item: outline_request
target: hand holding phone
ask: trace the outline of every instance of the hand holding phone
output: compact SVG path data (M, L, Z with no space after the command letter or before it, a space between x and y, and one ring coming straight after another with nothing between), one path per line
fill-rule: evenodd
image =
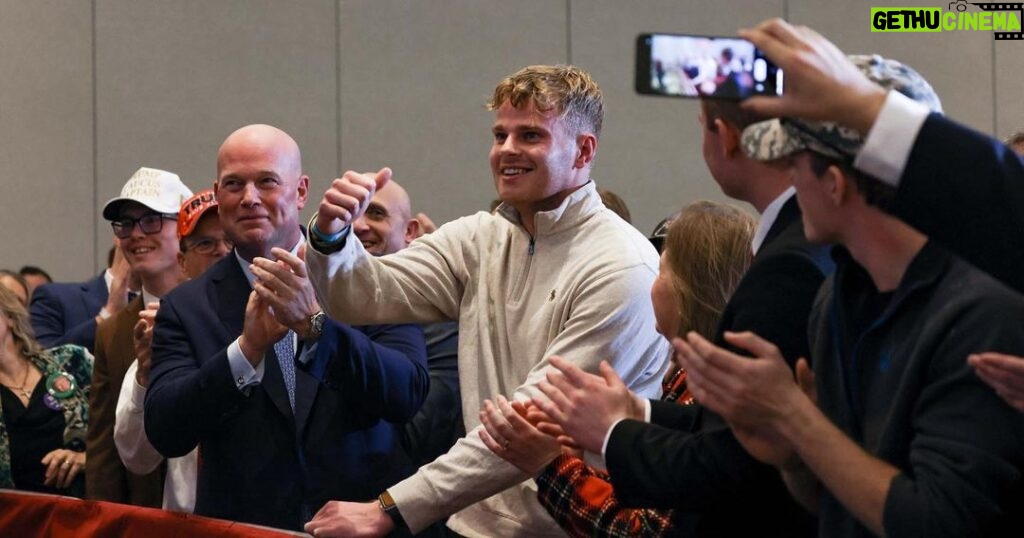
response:
M782 95L782 71L776 67L749 41L733 37L719 37L673 34L642 34L637 37L636 74L636 91L642 94L694 98L716 98L738 100L757 95Z

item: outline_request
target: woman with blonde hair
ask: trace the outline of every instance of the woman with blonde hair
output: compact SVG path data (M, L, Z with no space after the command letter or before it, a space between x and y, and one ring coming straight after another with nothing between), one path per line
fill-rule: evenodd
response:
M709 337L715 333L724 308L751 262L751 243L757 221L735 206L707 201L699 201L686 206L669 226L662 253L659 274L652 286L651 297L659 333L668 339L694 331ZM492 451L535 478L538 488L538 499L562 528L572 536L661 536L682 530L673 510L623 508L615 499L614 487L607 474L587 465L579 454L562 446L556 435L550 435L535 427L541 423L553 424L537 407L519 402L510 404L519 414L513 429L520 436L509 439L508 430L501 430L506 442L500 445L493 440L498 431L490 416L496 406L487 400L480 416L485 429L480 435ZM686 372L674 364L663 381L663 400L688 405L694 401L686 387Z
M44 351L35 339L26 309L12 292L0 286L0 418L0 488L27 490L75 496L84 495L85 439L87 426L88 406L87 392L92 373L93 357L84 347L68 344Z

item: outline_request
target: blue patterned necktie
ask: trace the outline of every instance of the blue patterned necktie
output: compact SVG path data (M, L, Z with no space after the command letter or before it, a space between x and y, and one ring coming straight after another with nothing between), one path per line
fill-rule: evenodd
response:
M278 342L274 344L274 348L280 367L286 388L291 408L294 413L295 407L295 391L296 379L294 359L295 355L295 349L294 345L295 335L293 331L289 330Z

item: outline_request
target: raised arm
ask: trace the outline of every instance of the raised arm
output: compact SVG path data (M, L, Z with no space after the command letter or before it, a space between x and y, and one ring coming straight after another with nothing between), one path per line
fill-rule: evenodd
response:
M857 168L899 188L892 212L959 255L1019 291L1024 290L1024 202L1024 161L998 140L946 118L894 93L890 94L866 78L835 45L811 29L773 18L739 34L752 42L786 73L786 93L780 98L754 97L743 103L746 108L767 116L790 117L837 122L867 134L864 146L854 163Z
M596 275L577 293L572 314L528 373L523 382L513 390L518 400L540 394L535 388L550 367L547 357L558 354L585 370L596 371L601 359L607 359L631 386L650 395L656 392L668 353L667 345L654 331L647 295L654 277L653 268L639 264L622 270L621 274ZM412 532L418 532L433 522L518 483L527 478L525 474L490 451L484 444L476 430L481 427L475 416L467 419L468 433L445 455L423 467L413 476L388 489ZM345 528L338 526L355 522L388 532L390 527L385 515L374 505L331 502L306 527L307 532L318 529ZM445 225L431 236L444 233Z

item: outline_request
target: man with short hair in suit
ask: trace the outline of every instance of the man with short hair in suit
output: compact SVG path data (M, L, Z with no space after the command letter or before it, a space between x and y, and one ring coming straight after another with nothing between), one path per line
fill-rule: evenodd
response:
M120 252L115 238L115 245L111 250L113 258L108 268L98 275L84 282L42 284L33 291L30 303L31 322L38 341L46 348L70 343L78 344L94 352L96 328L98 323L115 315L129 303L128 296L134 284L129 265Z
M114 316L99 323L97 330L94 371L90 393L90 413L86 449L86 497L90 499L152 507L161 507L163 480L161 468L140 476L127 470L117 452L113 437L116 404L126 372L135 359L134 328L145 305L156 302L181 282L184 277L177 260L178 246L176 222L181 203L193 194L175 173L144 167L137 170L124 186L119 197L114 198L105 205L102 215L109 221L118 240L124 257L141 284L141 293Z
M154 328L150 382L145 403L145 431L152 445L166 457L181 457L199 445L201 459L195 505L196 514L298 530L321 504L332 498L365 499L414 470L395 458L398 439L392 422L406 422L421 405L428 383L422 334L417 326L350 327L325 318L318 305L299 251L304 245L298 218L308 196L308 176L303 175L298 145L287 133L269 125L248 125L232 133L219 148L215 189L221 223L236 248L198 278L182 284L162 300Z

